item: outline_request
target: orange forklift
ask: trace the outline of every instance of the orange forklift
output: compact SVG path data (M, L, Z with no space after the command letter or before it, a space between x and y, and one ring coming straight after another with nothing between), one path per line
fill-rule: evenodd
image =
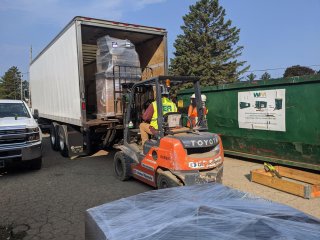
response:
M152 186L158 189L178 186L199 184L209 182L222 182L224 153L222 143L220 138L217 134L208 132L207 121L204 115L204 109L201 100L201 93L200 89L199 78L195 77L169 76L159 76L150 79L133 83L127 83L122 86L124 90L123 98L124 124L124 137L121 143L117 144L115 147L120 150L114 155L114 171L117 178L123 181L127 180L132 177ZM164 115L163 116L161 94L164 90L168 92L182 84L193 84L194 91L197 105L198 118L196 123L189 118L187 114L179 112L171 112ZM159 128L157 134L153 135L141 147L141 140L139 130L139 125L142 121L142 112L146 107L144 102L149 103L154 97L157 105L158 123Z

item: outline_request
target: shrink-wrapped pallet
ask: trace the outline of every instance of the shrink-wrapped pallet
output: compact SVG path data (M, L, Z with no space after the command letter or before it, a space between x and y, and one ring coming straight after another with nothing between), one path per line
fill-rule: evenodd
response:
M141 71L139 57L131 41L114 38L107 35L98 39L97 44L97 54L96 58L97 64L96 84L97 102L97 117L100 118L111 117L122 114L121 103L121 84L136 81L141 78Z
M320 233L320 220L285 205L273 202L217 184L204 184L191 186L171 188L147 192L101 205L87 210L85 216L86 229L85 234L86 240L134 240L138 239L153 240L201 240L224 239L232 240L257 239L319 239Z
M140 64L139 57L132 42L126 39L124 40L111 37L107 35L107 36L102 37L97 40L97 72L99 73L104 72L107 77L119 77L136 78L141 76Z
M116 115L115 102L114 83L114 79L110 77L109 78L103 73L100 73L96 74L96 86L97 106L97 114L98 118L111 117Z

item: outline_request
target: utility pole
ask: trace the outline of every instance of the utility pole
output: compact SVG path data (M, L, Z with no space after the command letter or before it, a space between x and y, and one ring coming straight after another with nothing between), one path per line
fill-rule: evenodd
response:
M32 61L32 44L30 47L30 65Z
M30 67L32 60L32 44L30 47L30 56L29 71L29 77L28 92L28 104L30 108L31 106L31 99L30 84L31 86L30 81Z
M15 71L14 78L14 83L13 81L14 87L14 91L15 99L16 101L16 83L17 75Z
M21 74L21 78L20 81L21 79L20 84L21 90L20 88L21 92L21 100L23 100L23 86L22 81L23 83L23 74Z

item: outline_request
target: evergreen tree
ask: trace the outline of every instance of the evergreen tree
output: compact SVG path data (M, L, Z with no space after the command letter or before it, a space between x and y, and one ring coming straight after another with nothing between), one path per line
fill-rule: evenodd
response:
M250 73L252 74L247 75L247 80L251 82L255 80L256 76L254 73Z
M23 93L22 91L23 96L23 100L25 100L25 101L29 99L29 82L25 80L23 80L22 85Z
M190 12L183 17L184 25L180 27L184 33L178 36L174 44L176 51L174 52L175 58L171 60L170 73L176 75L201 76L201 85L214 85L219 83L234 82L238 80L240 75L247 70L249 66L239 70L247 62L235 60L242 54L243 46L236 46L239 40L239 36L240 30L235 27L231 26L232 22L224 18L226 14L224 8L219 5L219 0L200 0L194 5L190 6Z
M271 79L271 75L267 72L266 72L262 74L261 79L262 80L267 80Z
M2 76L0 79L0 99L4 99L4 95L2 83L3 79L2 81Z
M0 90L1 98L4 99L21 99L21 73L18 69L17 67L13 66L7 71L1 79L1 92Z

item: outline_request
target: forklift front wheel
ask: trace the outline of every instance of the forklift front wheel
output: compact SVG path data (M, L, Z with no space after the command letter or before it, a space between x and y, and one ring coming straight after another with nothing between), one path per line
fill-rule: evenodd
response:
M170 179L170 178L163 174L158 174L157 181L157 185L158 189L162 189L167 188L176 187L180 185L178 184L174 181Z
M120 151L121 152L117 152L114 157L114 171L116 176L119 180L124 181L128 180L131 176L131 162L129 158L122 152Z

